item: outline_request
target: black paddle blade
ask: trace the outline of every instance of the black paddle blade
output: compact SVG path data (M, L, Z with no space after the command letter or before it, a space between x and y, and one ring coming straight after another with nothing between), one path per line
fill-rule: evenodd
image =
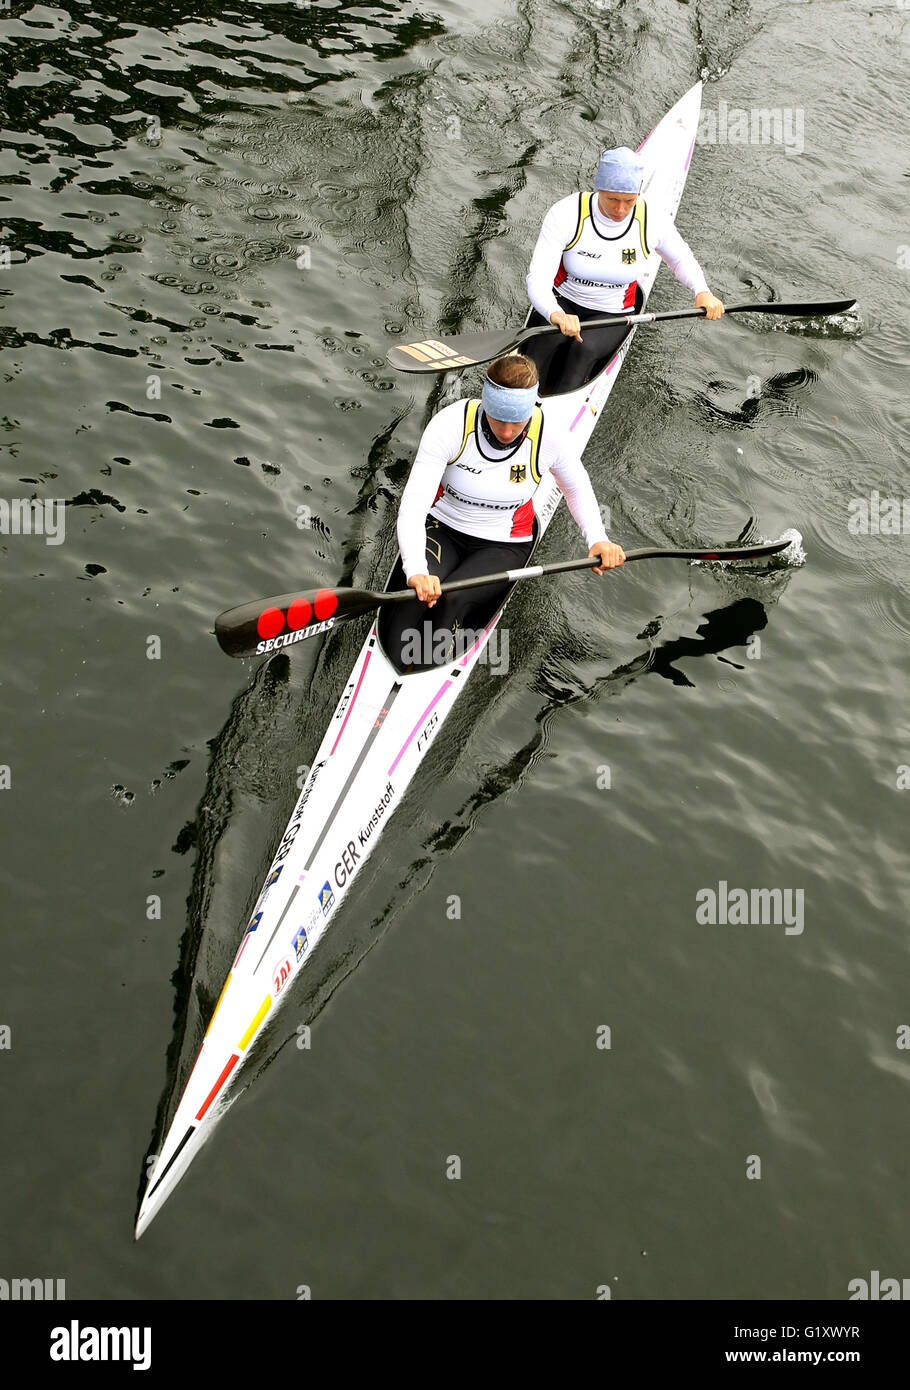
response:
M769 557L787 550L793 544L791 539L748 546L731 548L723 548L713 551L693 552L688 558L704 561L721 561L721 562L756 559Z
M723 562L764 558L786 551L793 543L792 538L772 542L728 548L701 549L671 549L651 548L632 551L626 556L626 560L661 558L674 558L706 562L716 561Z
M508 352L521 337L522 328L491 333L474 333L449 337L439 337L390 348L386 355L391 367L403 372L424 373L458 369L489 361Z
M841 300L791 303L752 303L744 305L727 306L727 312L747 312L810 317L829 315L849 311L856 303L856 299L845 299Z
M317 634L326 632L341 622L358 616L379 606L383 596L372 591L353 589L323 589L294 593L256 601L225 611L215 621L215 633L220 646L227 655L238 657L255 656L279 651Z

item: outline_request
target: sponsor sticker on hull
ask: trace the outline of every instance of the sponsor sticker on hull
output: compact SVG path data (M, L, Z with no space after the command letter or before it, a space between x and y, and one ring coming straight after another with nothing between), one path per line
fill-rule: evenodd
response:
M326 765L327 760L323 759L312 768L298 802L297 813L297 819L301 816L312 793L320 773Z
M439 711L435 710L428 720L421 732L418 738L416 747L418 754L427 747L439 725L440 717Z
M333 722L337 721L343 717L350 702L351 697L355 689L356 681L350 680L342 697L340 698L339 703L333 718Z
M290 956L286 956L274 965L271 972L271 990L273 997L277 998L284 986L290 978L293 971L293 966Z
M275 857L275 863L277 864L283 861L287 856L295 840L300 828L300 823L299 816L297 814L288 827L282 839ZM299 813L302 814L302 807Z
M386 813L395 795L395 791L392 782L388 781L379 801L363 828L357 832L357 841L361 849L365 848L368 840ZM348 850L352 848L349 843ZM354 858L360 857L355 854Z

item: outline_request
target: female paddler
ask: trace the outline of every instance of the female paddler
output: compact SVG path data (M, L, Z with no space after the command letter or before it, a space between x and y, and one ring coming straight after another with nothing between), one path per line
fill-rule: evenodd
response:
M640 306L637 278L645 258L656 251L679 279L695 296L696 307L705 307L708 319L720 318L725 305L709 291L703 271L670 218L652 214L640 192L645 167L640 156L626 146L604 151L598 163L594 191L572 194L553 205L544 219L526 281L533 310L527 326L555 324L564 336L546 334L525 345L526 354L537 363L544 395L567 391L585 384L615 352L630 330L624 325L580 331L586 319L607 314L634 313Z
M459 653L458 630L470 629L470 613L481 603L486 622L506 596L508 584L492 585L440 597L440 582L524 567L533 545L534 494L543 475L551 469L588 546L588 555L598 557L597 575L624 562L623 548L609 541L590 479L568 438L547 430L543 411L537 403L538 370L528 358L515 354L494 360L488 367L481 398L454 402L438 412L425 428L399 507L397 529L402 565L408 586L415 590L415 601L387 607L383 616L383 643L394 661L401 655L403 669L441 664ZM431 620L426 619L426 608L435 609Z

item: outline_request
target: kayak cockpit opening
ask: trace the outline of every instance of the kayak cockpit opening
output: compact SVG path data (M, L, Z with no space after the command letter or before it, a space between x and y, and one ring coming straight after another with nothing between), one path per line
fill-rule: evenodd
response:
M546 334L532 339L522 347L522 353L536 363L539 376L538 398L542 400L585 389L605 370L633 329L620 322L616 327L606 326L586 330L583 320L581 327L582 343L558 333ZM645 298L642 288L639 284L636 288L634 312L641 313ZM532 310L527 317L526 326L543 323L541 316Z
M417 599L386 606L380 609L377 625L379 643L388 660L399 674L405 675L428 669L441 669L470 650L505 604L516 585L499 583L477 587L454 630L440 625L435 619L435 611ZM407 588L400 555L385 588L386 593ZM533 524L532 543L525 564L530 563L540 537L540 524L536 517Z

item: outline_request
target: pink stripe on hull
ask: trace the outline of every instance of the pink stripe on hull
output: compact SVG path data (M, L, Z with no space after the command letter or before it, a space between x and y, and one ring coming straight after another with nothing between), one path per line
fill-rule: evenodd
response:
M570 426L570 432L574 429L583 417L587 406L587 401L581 408Z
M387 775L391 776L414 737L438 701L451 684L451 680L446 680L418 719L401 748L388 771Z
M684 169L686 171L688 170L690 162L694 148L695 140L694 136L685 162Z
M330 751L330 756L334 753L342 736L358 695L373 651L368 651L364 663L357 685L350 702L343 721L341 728L335 741Z
M459 664L464 668L477 649L486 639L501 617L501 609L479 639L469 650Z

